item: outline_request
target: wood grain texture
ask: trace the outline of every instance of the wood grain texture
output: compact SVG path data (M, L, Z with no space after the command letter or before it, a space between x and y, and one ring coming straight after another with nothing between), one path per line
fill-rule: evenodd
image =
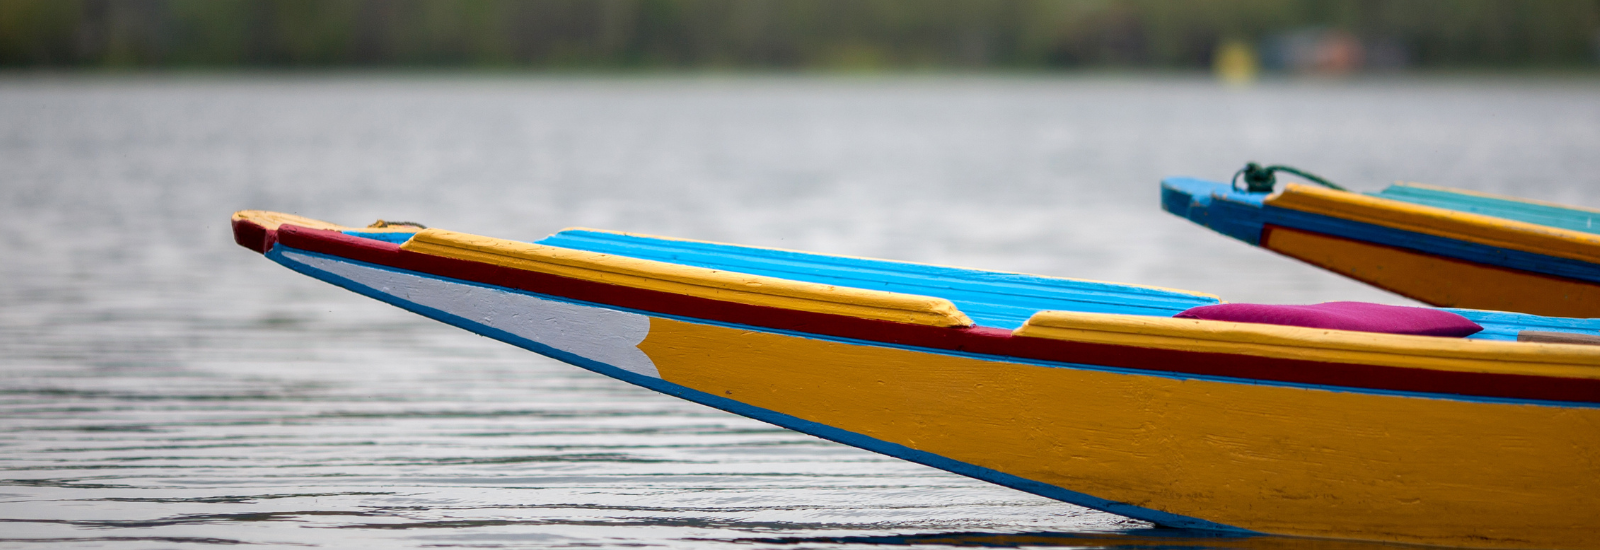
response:
M1354 279L1436 306L1520 312L1557 317L1600 317L1600 285L1487 265L1284 227L1269 226L1263 231L1262 247Z
M1592 334L1578 334L1563 332L1535 331L1521 331L1516 338L1518 342L1536 342L1600 346L1600 335Z
M1207 381L1030 365L838 342L657 318L641 346L667 381L758 407L1106 499L1269 533L1483 547L1600 548L1600 536L1593 528L1600 491L1600 409L1464 402Z

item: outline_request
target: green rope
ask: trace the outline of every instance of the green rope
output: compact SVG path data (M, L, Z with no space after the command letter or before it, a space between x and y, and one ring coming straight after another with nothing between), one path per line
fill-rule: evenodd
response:
M387 228L403 226L415 227L419 229L427 229L427 227L419 223L406 221L388 221L380 219L375 222L367 226L367 228Z
M1289 166L1273 165L1264 167L1254 162L1250 162L1233 176L1232 183L1235 189L1239 189L1239 179L1243 178L1245 185L1245 191L1253 193L1269 193L1273 191L1276 183L1275 172L1286 172L1335 190L1346 191L1346 189L1320 177Z

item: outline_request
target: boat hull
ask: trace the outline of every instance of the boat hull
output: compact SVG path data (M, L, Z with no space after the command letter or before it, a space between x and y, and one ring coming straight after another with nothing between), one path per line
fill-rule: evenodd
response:
M1282 193L1267 195L1238 192L1226 184L1176 177L1163 182L1164 209L1248 243L1434 306L1518 312L1555 317L1600 317L1600 235L1385 199L1292 184Z
M951 328L791 312L634 289L410 252L395 245L288 227L259 234L267 257L296 271L452 325L640 386L820 437L1040 495L1170 526L1224 531L1484 547L1529 548L1600 548L1592 526L1600 501L1600 402L1590 379L1544 384L1537 378L1470 372L1453 373L1461 394L1399 390L1395 376L1376 376L1386 387L1360 387L1349 370L1338 385L1318 384L1315 377L1340 372L1337 363L1283 361L1270 368L1250 357L1065 342L981 327ZM1283 371L1274 377L1244 376L1249 371Z

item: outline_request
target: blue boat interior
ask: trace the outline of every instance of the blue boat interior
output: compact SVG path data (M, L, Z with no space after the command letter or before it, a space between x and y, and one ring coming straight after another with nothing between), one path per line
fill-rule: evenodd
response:
M1491 216L1569 230L1600 234L1600 218L1600 212L1461 192L1445 189L1397 184L1368 195L1408 203Z
M540 239L537 244L822 284L946 298L981 326L1014 330L1039 311L1054 310L1170 317L1188 308L1220 302L1213 297L1152 287L1048 277L743 246L574 229ZM1469 339L1515 340L1518 332L1528 330L1593 334L1600 332L1600 319L1568 319L1504 312L1446 309L1464 316L1486 328ZM395 243L404 242L413 233L345 231L349 235Z
M1171 316L1191 307L1219 303L1214 297L1157 288L1006 273L703 242L677 240L585 230L566 230L542 239L538 244L829 285L938 297L949 300L981 326L1016 329L1037 311L1054 310L1158 316Z

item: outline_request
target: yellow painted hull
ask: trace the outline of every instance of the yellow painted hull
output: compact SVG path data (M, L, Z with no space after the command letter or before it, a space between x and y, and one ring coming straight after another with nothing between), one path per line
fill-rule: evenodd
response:
M1591 317L1600 311L1600 285L1518 271L1320 234L1284 228L1270 228L1264 232L1261 247L1425 303L1443 306L1519 312L1556 317Z
M655 361L664 380L706 393L968 463L1134 505L1270 533L1478 547L1600 548L1600 409L1453 401L1047 367L871 346L656 318L641 348Z

